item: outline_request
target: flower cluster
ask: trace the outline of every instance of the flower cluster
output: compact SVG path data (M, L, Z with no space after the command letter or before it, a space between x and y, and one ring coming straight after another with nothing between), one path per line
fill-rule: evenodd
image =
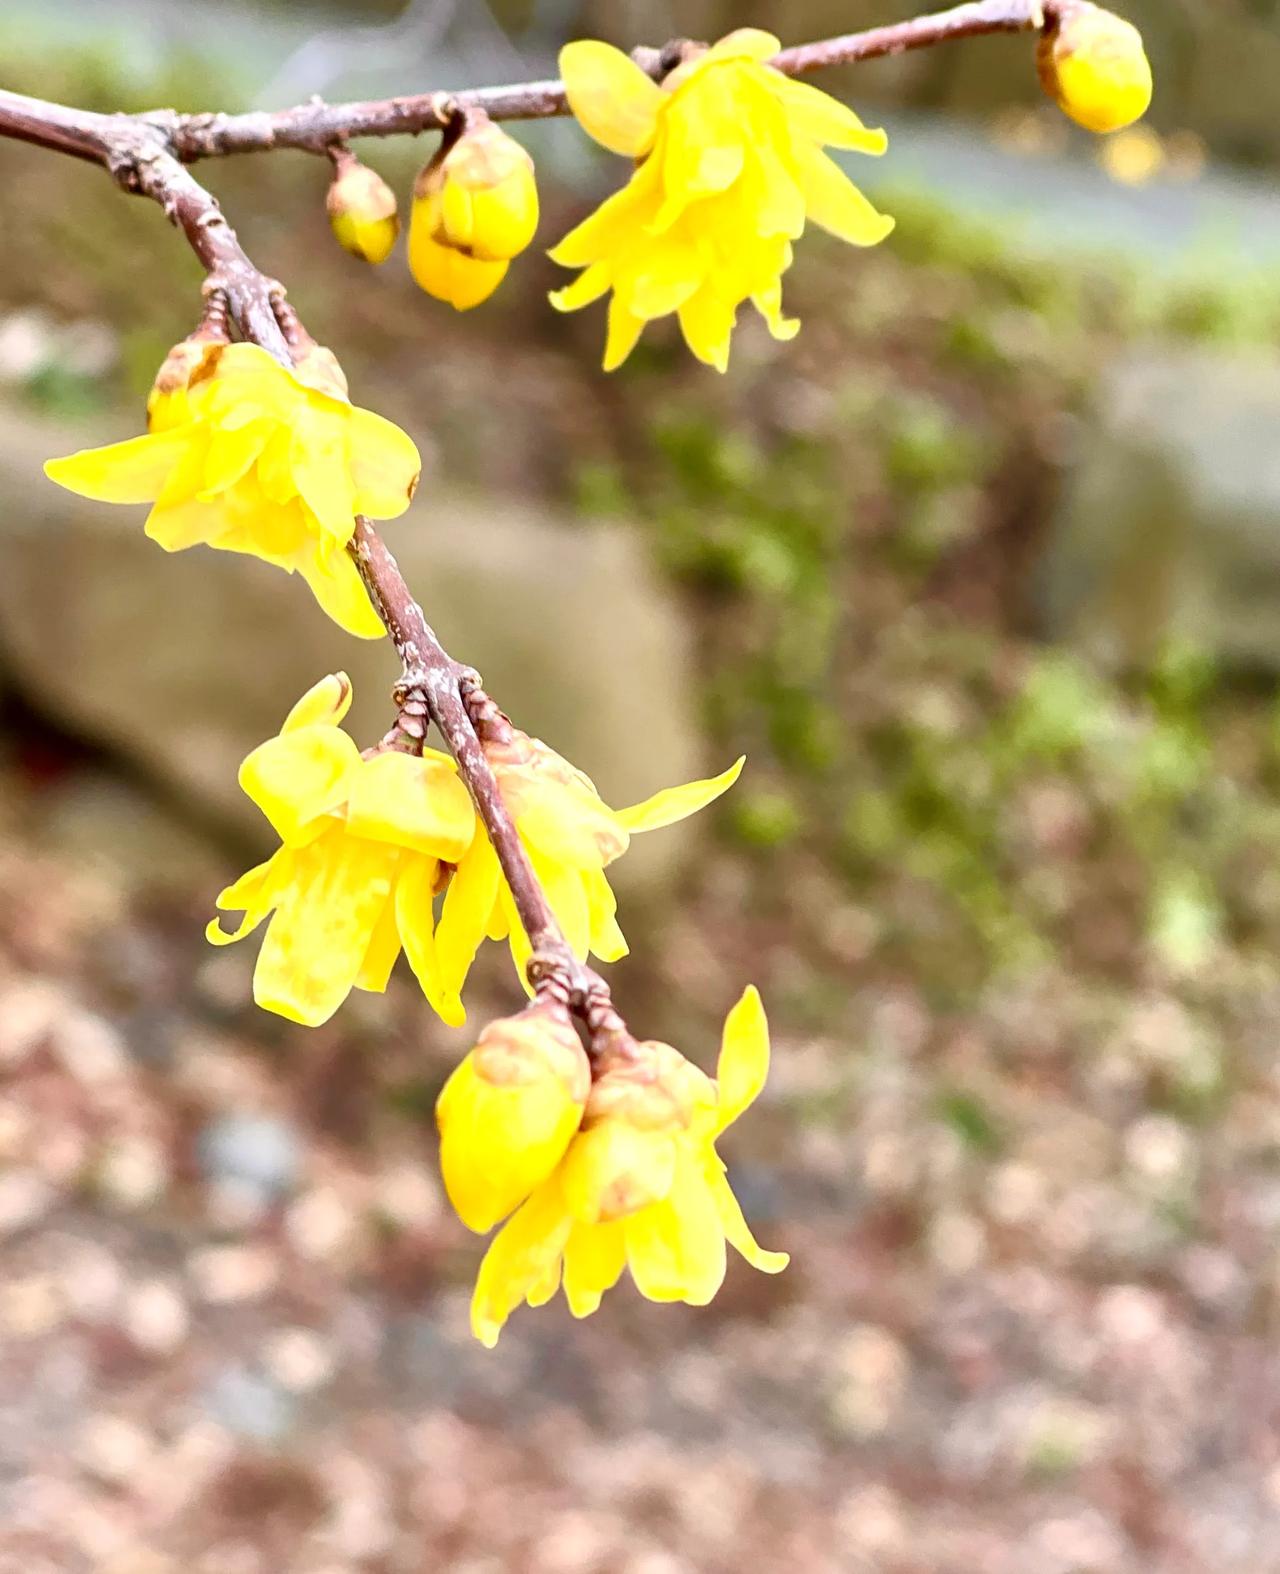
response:
M313 345L294 368L285 367L256 345L193 339L175 348L162 368L149 403L149 431L141 436L46 462L48 477L75 493L99 501L128 504L152 503L145 532L168 552L200 545L250 554L304 578L323 609L347 632L368 639L384 633L347 550L357 512L380 520L398 518L412 499L421 468L417 448L401 429L374 412L351 405L340 369L329 352Z
M785 1254L762 1250L745 1222L714 1144L756 1098L768 1076L768 1025L758 993L750 987L727 1016L715 1082L668 1044L619 1037L601 1054L589 1092L562 1025L541 1014L535 1027L515 1021L495 1025L454 1073L437 1104L446 1185L463 1221L481 1231L511 1213L481 1262L472 1304L472 1332L491 1347L511 1313L524 1302L536 1307L551 1299L562 1283L573 1316L589 1316L627 1268L641 1294L653 1301L707 1305L724 1282L727 1243L762 1272L777 1273L788 1263Z
M611 292L604 366L609 370L623 363L649 321L675 312L688 346L699 359L725 371L738 307L750 300L776 338L790 339L799 325L781 313L781 280L807 220L852 245L871 246L886 238L894 223L875 209L824 150L824 146L876 156L886 151L884 132L868 130L850 108L809 85L793 81L764 63L781 47L769 33L747 28L732 33L710 48L693 54L658 86L630 58L608 45L590 41L567 45L560 57L569 104L584 129L603 146L640 162L627 185L552 249L554 261L585 270L575 282L551 297L558 309L572 311Z
M351 703L351 684L339 673L318 683L290 712L278 735L251 751L240 769L240 784L280 837L281 849L220 894L217 907L245 915L230 934L211 924L208 937L218 945L240 940L272 915L255 972L255 998L262 1007L311 1026L329 1019L353 987L382 991L402 946L432 1008L450 1026L466 1021L461 992L483 939L507 940L522 983L531 948L489 839L478 827L470 799L449 757L427 749L412 754L381 748L363 756L341 725ZM718 777L669 788L630 808L614 810L605 804L588 778L540 741L509 727L498 741L484 744L509 814L575 956L616 960L627 952L605 868L626 851L631 835L669 825L702 809L730 787L741 771L742 759Z

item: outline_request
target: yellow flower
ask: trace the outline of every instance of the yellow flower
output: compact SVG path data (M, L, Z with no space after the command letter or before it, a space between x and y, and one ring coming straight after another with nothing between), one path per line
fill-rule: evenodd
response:
M392 250L399 232L399 221L394 193L382 177L344 150L335 157L334 177L327 192L326 206L332 231L341 246L351 254L375 265L384 262Z
M538 1002L517 1016L486 1025L475 1047L451 1074L437 1102L441 1167L448 1195L461 1220L471 1229L483 1234L513 1211L555 1169L579 1125L592 1081L586 1054L564 1007Z
M240 785L270 821L283 846L265 863L253 868L217 897L217 908L245 914L230 934L211 921L206 937L218 946L242 939L272 914L255 969L254 998L261 1007L312 1027L329 1020L352 988L383 992L402 945L430 1003L439 1001L433 934L433 902L443 878L442 865L462 858L475 834L475 813L451 758L427 749L420 757L389 751L363 758L340 724L351 702L351 684L343 673L319 682L292 708L278 735L251 752L240 769Z
M554 261L585 270L575 282L551 296L558 310L573 311L612 291L604 365L608 371L624 362L648 321L676 312L686 341L697 358L725 371L738 307L750 299L776 338L789 339L799 326L781 312L781 279L807 219L853 245L874 245L890 232L894 221L878 213L825 152L824 145L878 156L886 147L884 132L868 130L849 108L809 85L790 80L764 63L780 46L775 36L753 29L740 29L682 65L659 86L625 55L602 42L568 44L559 58L571 109L588 134L607 148L639 161L631 180L551 251Z
M1132 24L1095 5L1086 3L1067 9L1060 22L1043 29L1037 51L1037 63L1043 89L1069 117L1090 131L1105 134L1123 129L1139 119L1149 107L1153 92L1153 78L1140 33Z
M334 358L317 347L291 372L255 344L204 344L198 356L170 357L167 391L152 394L151 429L146 435L45 463L46 475L69 490L101 502L152 503L146 533L169 552L201 544L250 554L304 577L325 612L352 634L374 639L384 632L346 549L358 512L380 519L396 518L408 506L421 468L417 448L399 428L372 412L350 405ZM192 365L186 385L180 382L180 368L190 358Z
M550 1299L562 1281L572 1314L590 1316L627 1266L640 1292L650 1300L708 1304L724 1280L727 1241L756 1268L774 1274L787 1266L787 1255L760 1249L747 1226L714 1145L720 1134L755 1100L767 1077L769 1050L767 1020L757 991L749 987L726 1019L715 1084L666 1044L633 1044L603 1071L588 1100L582 1131L571 1142L563 1161L496 1235L481 1263L472 1303L472 1329L479 1341L492 1348L509 1316L523 1301L537 1307Z
M490 121L483 119L469 126L451 145L442 148L421 172L415 184L409 232L409 267L421 289L463 311L491 296L505 276L509 261L527 247L535 234L540 212L532 159L523 147Z
M603 870L626 850L632 834L662 828L699 811L728 789L741 773L742 758L720 776L665 789L638 805L615 811L604 804L591 780L545 744L515 729L509 743L484 746L504 799L541 886L575 954L584 961L590 952L607 963L626 955L628 947L616 920L616 900ZM531 949L488 838L477 836L451 879L442 908L437 937L439 975L445 1009L463 1021L460 993L482 939L508 939L518 976L523 980Z

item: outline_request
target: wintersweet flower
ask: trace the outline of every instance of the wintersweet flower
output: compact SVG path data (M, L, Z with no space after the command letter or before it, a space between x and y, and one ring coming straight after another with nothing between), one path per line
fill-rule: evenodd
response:
M324 611L350 633L371 639L384 632L346 550L358 512L379 519L395 518L407 508L420 472L419 452L404 432L383 417L350 404L337 362L317 346L291 371L253 344L204 343L198 353L174 352L161 370L166 386L151 396L151 429L146 435L46 462L46 475L69 490L100 502L152 503L145 532L168 552L200 544L250 554L304 577Z
M211 920L206 937L217 946L237 942L270 917L254 973L254 998L259 1006L310 1027L328 1021L353 987L382 993L402 947L430 1003L439 1000L433 936L433 904L448 866L463 858L477 826L472 805L451 758L428 749L419 756L389 751L362 756L340 724L351 703L351 683L341 672L317 683L291 710L278 735L251 751L241 766L239 782L281 838L281 849L217 896L216 907L245 915L232 933Z
M894 221L878 212L823 150L825 146L879 156L887 147L884 132L867 129L853 111L814 87L791 80L764 63L781 47L774 35L745 27L688 60L657 85L627 56L607 44L587 40L565 46L559 59L570 106L585 131L608 149L639 161L630 181L550 252L558 263L586 271L550 299L559 310L573 311L611 292L604 366L613 370L627 358L647 322L675 312L689 347L699 359L725 371L738 307L750 299L776 339L790 339L799 325L781 314L781 280L807 220L855 246L875 245L891 231Z
M1137 121L1148 110L1153 94L1153 76L1140 33L1132 24L1092 3L1075 4L1042 31L1036 55L1042 87L1069 117L1088 130L1101 134L1119 131Z
M472 123L424 167L415 183L408 242L410 269L421 289L463 311L487 299L504 279L509 261L529 246L537 229L539 209L533 162L526 150L498 126L473 114Z
M515 1017L488 1024L476 1044L450 1076L437 1102L441 1169L450 1200L466 1227L484 1234L513 1210L556 1169L580 1123L591 1085L590 1064L566 1009L556 1004L537 1002Z
M604 870L627 850L631 835L664 827L689 816L711 803L737 781L743 758L717 777L665 789L629 809L613 810L604 803L591 780L545 744L513 728L507 741L486 743L485 750L528 857L570 946L581 960L591 954L608 963L626 955L628 946L616 920L616 900ZM464 1020L460 993L482 939L508 940L517 972L523 982L531 948L488 838L477 836L451 879L442 908L436 939L442 1002L450 1020Z
M757 1097L766 1080L769 1057L768 1026L758 992L749 987L726 1018L715 1083L666 1044L630 1042L617 1056L607 1059L588 1099L581 1132L572 1139L563 1160L495 1236L480 1267L472 1303L472 1329L479 1341L492 1348L510 1314L524 1302L536 1307L551 1299L562 1282L572 1315L590 1316L627 1267L640 1293L651 1300L706 1305L718 1291L726 1272L726 1242L762 1272L777 1273L787 1265L787 1254L762 1250L748 1227L715 1148L716 1139Z

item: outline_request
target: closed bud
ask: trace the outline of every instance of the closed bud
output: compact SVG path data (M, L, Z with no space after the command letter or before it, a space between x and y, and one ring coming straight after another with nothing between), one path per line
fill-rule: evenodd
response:
M1150 105L1153 89L1152 74L1139 31L1129 22L1085 0L1062 9L1056 21L1043 29L1037 51L1037 65L1043 89L1070 118L1093 133L1117 132L1139 119Z
M464 1225L483 1234L511 1212L555 1170L579 1126L591 1084L590 1065L567 1012L557 1004L537 1002L519 1015L488 1024L475 1046L449 1077L436 1105L441 1139L441 1166L448 1196Z
M326 196L326 206L333 235L346 251L372 264L381 264L391 252L399 232L399 221L394 193L380 175L344 150L334 155L334 175Z
M586 1105L581 1131L570 1146L562 1172L563 1194L571 1215L582 1223L599 1223L622 1218L666 1197L674 1184L678 1142L711 1140L718 1094L710 1079L669 1044L652 1041L637 1044L626 1039L616 1055L606 1051Z
M415 184L409 235L409 261L414 278L426 292L464 311L490 296L505 275L507 263L531 243L538 223L538 198L532 160L523 147L488 119L472 111L461 134L446 142L421 172Z

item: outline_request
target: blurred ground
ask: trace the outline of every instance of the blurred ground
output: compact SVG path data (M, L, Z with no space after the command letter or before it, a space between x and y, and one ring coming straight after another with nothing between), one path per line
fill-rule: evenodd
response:
M762 1103L725 1144L735 1182L763 1241L794 1254L777 1280L737 1267L711 1309L655 1308L622 1288L580 1326L560 1306L517 1315L492 1355L469 1340L465 1310L479 1250L441 1203L429 1111L467 1036L443 1032L404 978L310 1033L247 1008L251 945L212 953L201 938L213 893L249 860L230 832L122 745L69 718L0 646L0 1574L453 1574L734 1574L742 1567L887 1574L1274 1574L1280 1542L1280 1090L1275 1043L1280 1010L1280 742L1275 649L1240 660L1226 634L1164 616L1169 512L1160 489L1093 506L1137 559L1101 606L1142 623L1141 661L1097 666L1087 642L1047 644L1042 592L1065 495L1116 434L1102 387L1137 356L1181 382L1179 423L1197 431L1236 385L1229 358L1276 343L1280 306L1272 280L1213 262L1191 274L1141 249L1146 216L1216 205L1175 171L1138 194L1038 143L1035 119L1005 126L996 203L884 194L901 221L892 245L856 259L808 245L788 282L805 331L783 348L746 329L723 382L691 366L659 332L617 379L597 374L599 321L550 319L540 299L555 270L531 255L487 312L462 320L432 310L391 266L372 281L326 247L315 172L305 160L248 161L210 173L261 257L344 359L358 393L433 447L441 486L487 486L513 520L531 501L571 518L555 570L572 580L598 520L639 544L696 664L708 757L750 756L745 779L690 843L663 899L624 913L637 955L615 971L624 1010L710 1066L722 1013L749 977L761 985L775 1030L775 1072ZM121 201L94 172L0 148L20 222L0 230L0 375L26 419L125 420L167 342L189 326L191 270L154 215ZM1195 574L1256 607L1276 539L1263 440L1232 447L1219 444L1249 510L1194 504ZM1110 190L1122 256L1086 262L1076 246L1096 191ZM922 122L913 155L959 189L981 141L932 148ZM497 955L479 971L474 1020L509 1008L513 984ZM1050 190L1070 196L1071 258L1045 259ZM141 621L118 670L154 673L157 657ZM118 93L62 54L63 92ZM1023 246L1008 206L1039 200L1037 246ZM622 664L612 676L620 710L653 673ZM548 635L541 599L514 634L534 654ZM1188 348L1213 359L1217 381L1176 376ZM1214 552L1245 520L1254 566ZM548 191L550 234L579 200ZM1263 189L1214 185L1245 202L1272 211ZM15 486L0 540L29 512ZM379 165L406 176L416 154L387 151ZM175 564L153 553L156 596ZM234 665L209 657L210 693Z

